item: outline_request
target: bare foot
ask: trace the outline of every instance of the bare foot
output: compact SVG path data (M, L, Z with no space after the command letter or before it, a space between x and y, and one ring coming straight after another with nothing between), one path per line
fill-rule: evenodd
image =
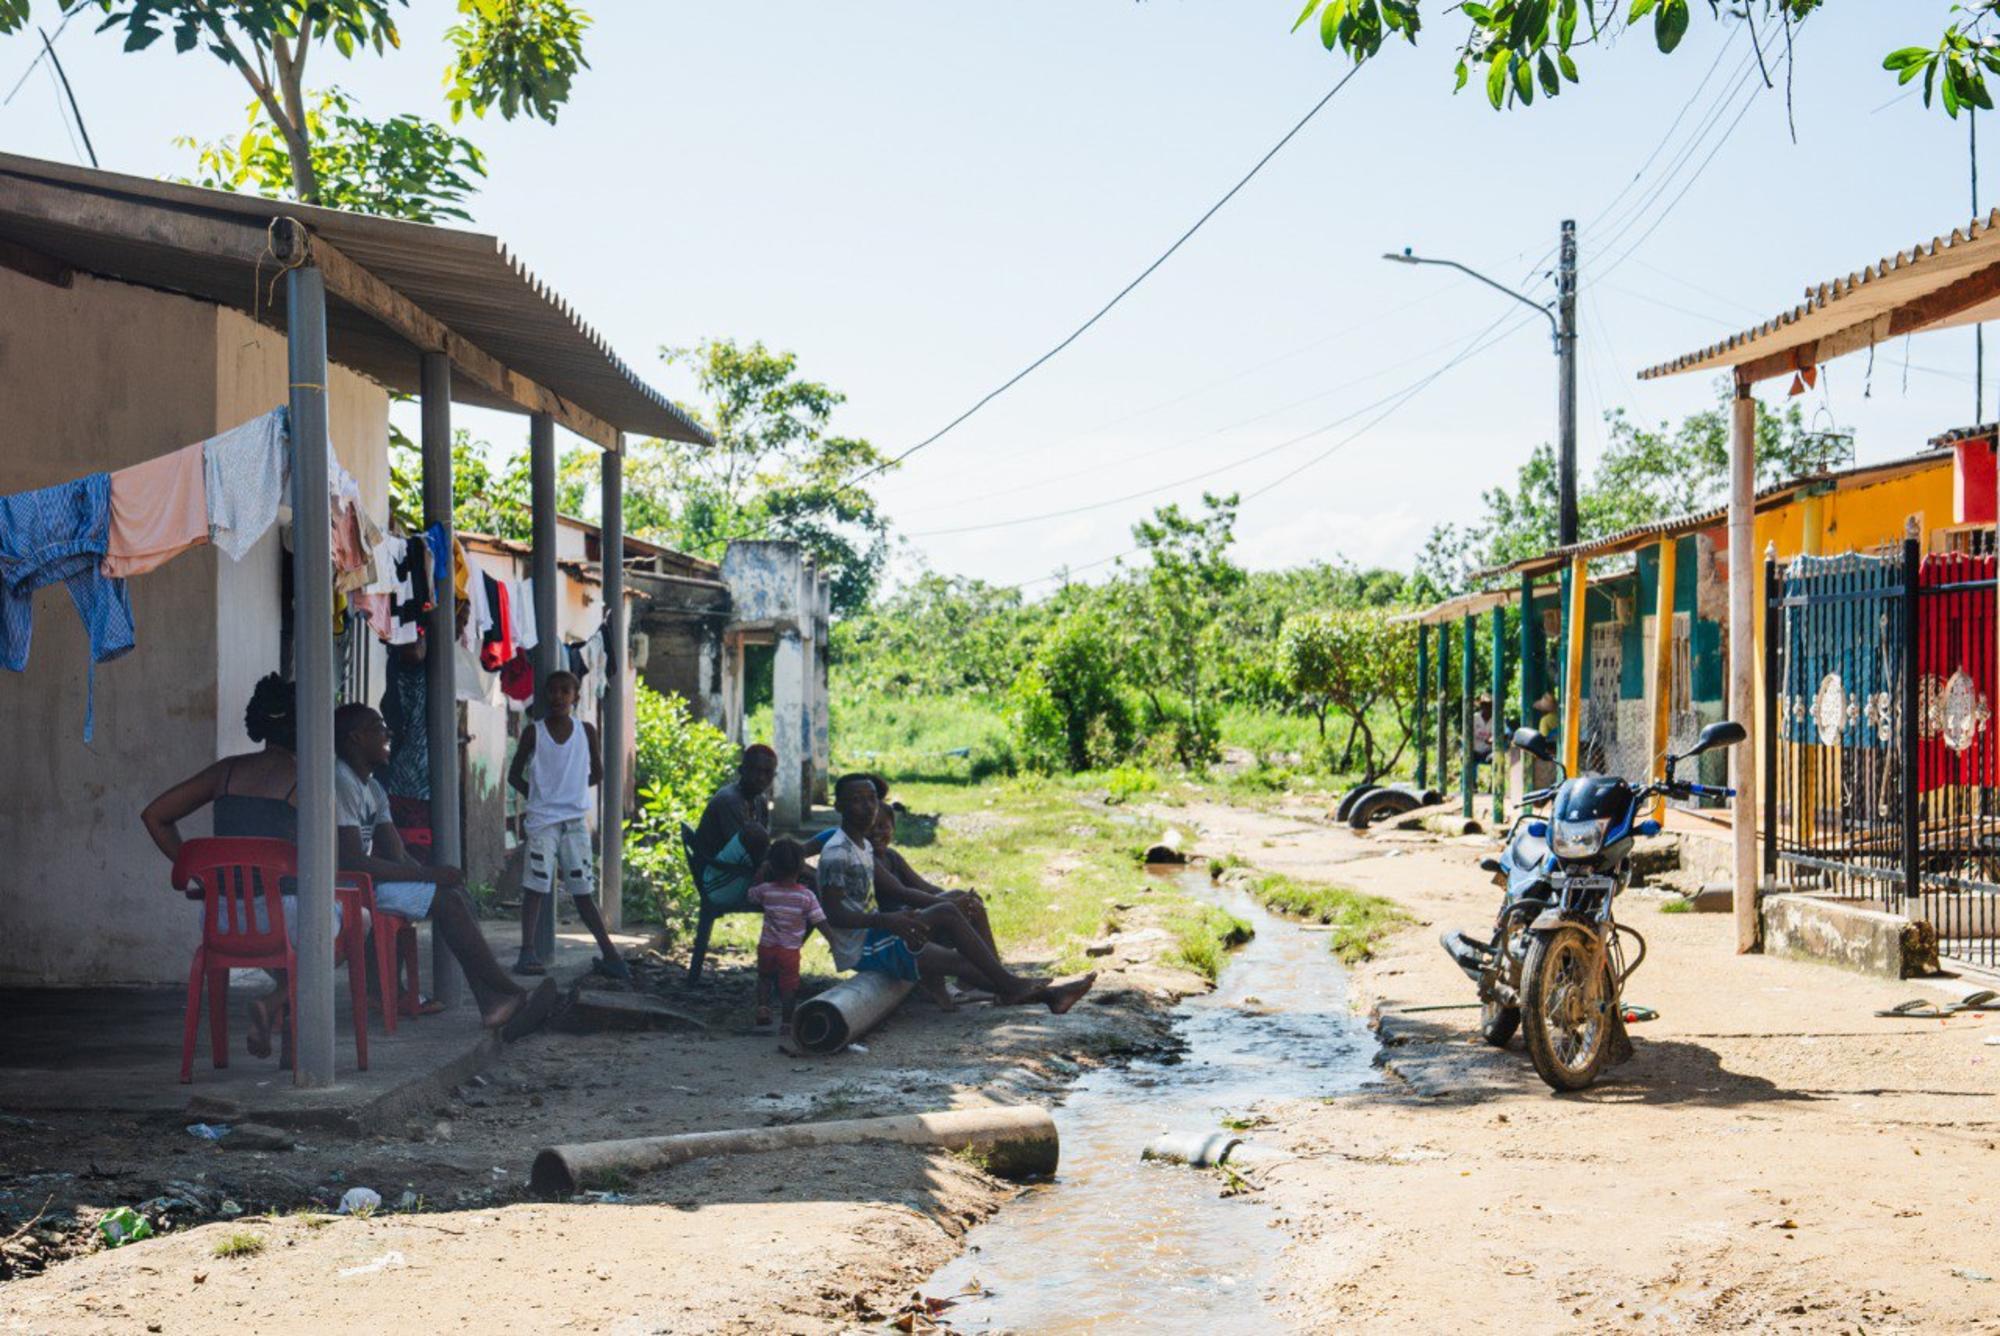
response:
M1062 1015L1071 1009L1093 987L1097 974L1092 972L1069 982L1052 985L1047 990L1045 1000L1051 1014Z
M491 1009L482 1013L482 1024L485 1029L496 1029L502 1027L517 1014L526 1003L529 995L524 991L512 995Z
M930 976L920 976L919 985L928 997L935 1003L939 1010L946 1012L956 1012L957 1004L952 995L949 982L944 976Z
M248 1005L249 1030L246 1039L246 1048L251 1056L260 1059L269 1058L272 1053L272 1032L277 1019L277 1006L273 997L259 997L251 1000Z

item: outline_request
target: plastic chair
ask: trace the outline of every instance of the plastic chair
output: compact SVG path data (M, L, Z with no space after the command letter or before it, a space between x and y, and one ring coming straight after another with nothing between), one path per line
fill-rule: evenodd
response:
M712 902L703 878L693 844L695 831L685 823L680 823L679 833L686 864L697 891L699 910L689 972L689 984L699 983L715 921L727 913L758 912L753 906L722 907Z
M344 871L337 874L337 890L358 900L365 907L372 948L364 943L364 950L371 950L376 974L376 997L386 1034L395 1034L400 1016L416 1016L419 1007L420 981L417 932L413 923L404 916L380 910L374 902L372 878L365 874Z
M190 1083L204 986L207 990L212 1064L217 1070L228 1067L227 985L230 968L285 970L288 990L287 1031L295 1044L297 958L286 932L282 882L296 875L296 847L284 840L205 838L185 841L173 868L173 885L185 892L197 882L202 894L202 937L191 966L184 1024L181 1083ZM372 890L351 882L335 888L342 908L342 923L335 942L335 965L347 964L353 1009L358 1069L367 1070L365 956L362 941L366 912L372 905ZM258 929L258 902L262 902L264 928Z

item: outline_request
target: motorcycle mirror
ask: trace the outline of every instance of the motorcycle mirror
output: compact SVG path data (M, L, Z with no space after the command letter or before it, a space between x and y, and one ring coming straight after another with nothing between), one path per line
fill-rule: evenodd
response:
M1638 822L1634 829L1639 836L1646 837L1656 836L1661 832L1662 826L1657 820L1648 819Z
M1694 747L1687 755L1696 755L1716 748L1738 744L1746 740L1747 732L1742 724L1732 721L1724 720L1708 725L1698 737Z
M1514 733L1512 739L1512 745L1517 749L1524 751L1540 760L1553 763L1556 759L1553 745L1547 737L1537 730L1523 727Z

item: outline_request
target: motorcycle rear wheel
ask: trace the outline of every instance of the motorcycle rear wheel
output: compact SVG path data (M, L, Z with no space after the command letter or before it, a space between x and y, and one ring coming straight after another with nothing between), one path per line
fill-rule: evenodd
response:
M1596 937L1581 927L1567 925L1535 935L1523 965L1522 1016L1525 1043L1538 1074L1554 1091L1568 1092L1586 1089L1595 1082L1608 1060L1615 1017L1616 993L1607 957Z
M1522 1021L1520 1007L1504 1005L1495 1001L1489 1001L1482 1004L1480 1031L1485 1042L1496 1048L1505 1049Z

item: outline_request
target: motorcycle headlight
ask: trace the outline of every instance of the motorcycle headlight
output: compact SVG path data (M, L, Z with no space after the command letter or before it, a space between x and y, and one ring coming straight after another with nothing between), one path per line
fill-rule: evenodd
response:
M1553 822L1551 847L1558 858L1577 859L1592 857L1601 851L1609 819L1588 819Z

